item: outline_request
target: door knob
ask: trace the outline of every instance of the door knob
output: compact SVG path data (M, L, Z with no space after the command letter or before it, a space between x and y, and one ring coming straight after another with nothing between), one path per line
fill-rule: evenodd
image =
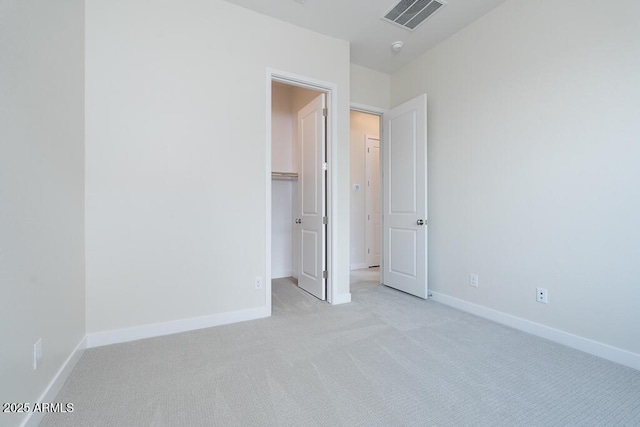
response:
M420 219L417 220L417 225L421 226L424 225L424 220Z

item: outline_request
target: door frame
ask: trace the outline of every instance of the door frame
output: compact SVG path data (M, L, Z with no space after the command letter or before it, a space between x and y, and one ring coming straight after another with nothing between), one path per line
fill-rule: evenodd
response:
M384 113L388 111L388 109L384 109L372 106L356 103L350 103L350 110L378 116L380 129L379 130L379 136L381 148L380 156L379 161L382 162L382 135L383 130L382 128L383 122L382 117ZM380 272L382 273L383 265L383 257L381 254L380 263ZM381 243L384 244L384 233L382 233L381 239ZM381 194L381 204L383 201L383 196L385 195ZM380 283L382 283L382 274L380 275ZM379 190L382 192L382 185ZM382 163L380 163L380 168L382 167ZM382 172L382 169L379 170Z
M322 81L309 77L267 67L266 74L266 137L265 146L266 170L265 174L266 190L266 277L265 282L266 306L270 316L272 312L271 260L272 224L272 193L271 189L272 153L272 82L278 82L321 92L326 94L328 110L326 136L327 136L326 153L327 160L326 207L328 221L326 235L327 261L326 297L329 304L339 303L335 280L338 261L335 245L338 240L335 224L337 217L337 194L336 187L338 180L337 169L338 113L338 86L334 83Z

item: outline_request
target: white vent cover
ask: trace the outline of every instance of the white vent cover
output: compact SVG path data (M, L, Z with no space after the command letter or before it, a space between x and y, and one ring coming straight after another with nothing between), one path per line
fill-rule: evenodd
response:
M446 2L439 0L401 0L396 4L384 15L382 19L400 26L411 31L415 30L417 27L436 12L446 5Z

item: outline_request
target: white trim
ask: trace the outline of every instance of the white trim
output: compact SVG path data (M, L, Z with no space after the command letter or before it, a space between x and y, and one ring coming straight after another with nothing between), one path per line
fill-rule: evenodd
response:
M370 267L368 263L356 263L358 264L354 264L350 265L350 270L355 270L366 269Z
M271 176L272 168L272 145L271 141L272 133L272 122L271 118L272 106L272 77L271 72L267 68L266 83L266 112L267 116L266 123L266 133L267 143L265 151L265 188L266 197L265 204L266 220L265 231L266 255L265 278L272 278L272 241L272 180ZM271 280L265 280L265 305L270 317L272 312L272 287Z
M83 354L85 349L87 348L87 336L85 336L79 342L57 372L37 401L37 403L48 402L53 402L61 389ZM29 412L27 416L20 425L23 427L35 427L41 422L44 417L45 413L41 412Z
M276 271L271 273L271 278L274 279L286 278L293 277L294 273L292 270L282 270L280 271Z
M350 105L350 109L352 110L361 112L380 116L385 113L389 109L384 109L377 107L356 103L351 103Z
M260 308L221 313L193 318L144 325L126 328L93 333L87 335L87 347L91 348L148 338L168 335L223 325L268 317L272 314L265 306ZM267 283L271 282L267 279Z
M271 275L271 166L271 152L272 148L271 133L271 83L274 81L327 93L329 111L327 129L328 140L327 149L328 166L327 183L327 209L329 221L327 234L328 238L327 253L327 269L329 273L327 280L327 302L333 304L344 298L339 296L334 272L338 265L336 245L338 241L336 222L338 217L337 207L338 159L338 88L336 84L267 67L266 74L267 97L266 102L266 172L267 192L266 209L267 217L266 232L267 236L266 241L266 266L267 278ZM267 281L266 292L267 306L271 313L271 284Z
M518 317L456 298L435 292L431 292L433 301L435 301L496 322L558 343L635 369L640 370L640 354L635 353L553 328Z
M328 232L330 236L328 250L328 277L327 281L328 287L328 302L332 304L341 304L341 299L338 294L338 288L335 273L339 265L338 258L338 251L334 249L338 241L338 229L336 225L338 221L338 215L337 204L338 194L337 187L339 182L338 177L338 121L338 87L334 84L329 84L330 90L328 94L331 104L331 109L328 115L328 126L331 130L331 138L327 147L327 158L329 159L328 180L327 184L329 193L327 211L329 216Z
M334 302L331 304L337 305L341 304L350 303L352 299L351 298L351 293L341 293L343 294L339 294L334 297Z

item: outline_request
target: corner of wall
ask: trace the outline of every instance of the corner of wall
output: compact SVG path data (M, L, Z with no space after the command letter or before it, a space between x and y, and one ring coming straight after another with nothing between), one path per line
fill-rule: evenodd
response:
M76 346L49 383L37 401L32 403L53 402L66 381L79 361L87 347L88 337L85 335ZM42 420L45 414L44 412L37 412L31 411L21 424L24 427L37 427Z

